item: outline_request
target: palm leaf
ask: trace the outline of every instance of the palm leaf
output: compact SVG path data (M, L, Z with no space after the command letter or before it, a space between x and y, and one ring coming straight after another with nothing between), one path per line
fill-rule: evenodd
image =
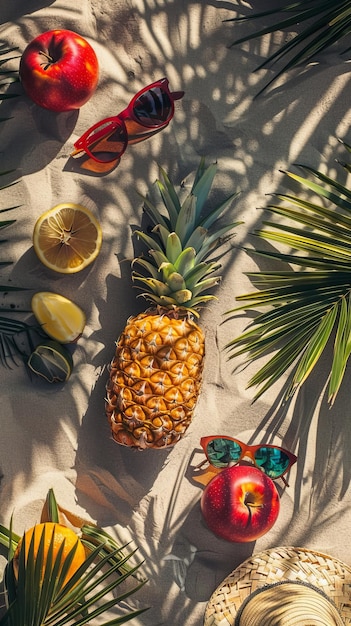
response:
M297 0L296 2L274 9L239 17L226 19L226 21L235 23L260 19L274 15L280 16L275 23L260 29L254 33L238 39L232 43L231 47L264 35L293 27L299 24L304 25L300 33L295 34L288 42L279 47L277 51L268 56L254 71L270 67L283 60L283 65L277 71L272 79L267 82L257 95L263 92L283 74L292 68L310 61L327 48L348 35L351 30L351 5L349 0Z
M333 403L341 386L351 351L351 216L350 191L339 182L310 167L304 167L304 171L319 181L315 182L309 178L286 171L287 176L320 197L320 201L310 202L291 195L275 194L282 204L270 204L266 210L285 218L284 222L265 221L262 228L253 233L260 239L276 242L290 249L286 252L257 249L252 253L279 261L288 263L296 269L278 271L254 272L248 274L257 288L256 292L241 295L236 299L243 304L226 312L231 315L249 309L260 311L244 333L226 344L231 357L247 354L247 361L254 361L262 356L274 353L249 381L249 386L258 386L255 400L287 373L287 387L286 398L290 398L306 380L326 350L326 346L333 340L334 344L328 387L328 402Z
M21 362L27 356L24 352L21 346L21 341L24 337L28 345L32 346L32 327L23 321L13 320L12 317L7 317L1 314L0 319L0 364L9 368L14 365L18 365L18 356ZM0 90L10 82L18 80L18 72L6 69L6 63L18 56L8 56L18 48L8 48L4 43L0 43L0 63ZM16 223L16 219L0 219L0 231L12 226ZM0 284L0 292L13 292L23 290L19 287ZM14 97L19 94L0 93L0 100ZM6 213L20 207L14 206L0 209L0 213ZM13 262L9 260L0 260L0 267L4 267L9 265ZM13 170L1 170L0 176L3 177L13 172ZM0 191L8 188L17 183L10 183L0 186ZM12 312L12 308L1 308L1 313L8 313ZM7 239L0 239L0 246L7 243ZM1 82L1 77L5 77L6 83ZM3 117L0 122L6 121Z
M22 345L24 339L25 345L29 346L30 351L34 349L33 342L33 337L34 333L40 333L40 329L25 322L19 320L15 320L10 317L0 316L0 363L11 370L11 366L16 366L19 364L18 359L21 363L28 358L28 351ZM6 311L4 308L2 311Z
M86 547L87 557L70 579L65 582L77 546L73 547L63 561L63 543L55 556L53 535L45 554L44 546L47 542L44 527L36 553L34 547L34 532L28 548L24 539L12 532L12 523L10 529L0 526L0 542L9 548L8 563L6 567L4 581L7 598L7 610L0 620L0 626L63 626L67 625L76 626L98 623L104 626L123 624L144 612L146 609L133 610L107 621L95 620L127 599L146 583L146 579L139 575L140 562L132 563L136 550L130 550L127 544L121 546L106 532L91 524L85 523L81 530L81 540ZM60 520L60 510L51 489L46 500L46 517L52 516L52 521ZM21 543L18 560L18 571L15 575L12 557L20 539ZM24 557L28 550L28 558Z
M19 82L19 77L17 70L8 69L4 67L10 61L20 58L20 55L10 56L13 52L19 51L17 47L9 48L5 42L0 42L0 57L5 57L0 59L0 77L5 77L5 79L10 79L9 82ZM11 98L9 97L14 97L19 94L0 94L0 97ZM3 85L7 85L4 82Z
M343 298L341 302L340 317L339 325L337 331L334 347L334 357L332 365L331 378L330 385L333 390L333 395L331 399L333 402L341 385L349 356L351 352L351 300L350 295L347 299Z

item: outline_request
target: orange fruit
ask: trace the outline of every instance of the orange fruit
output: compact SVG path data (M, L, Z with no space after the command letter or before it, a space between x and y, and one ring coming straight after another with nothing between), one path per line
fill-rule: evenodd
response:
M44 539L44 563L48 552L52 537L54 537L54 543L53 558L55 558L62 543L64 542L60 571L68 554L77 543L77 547L73 559L64 581L65 585L85 560L86 556L85 549L83 544L75 532L66 526L57 523L49 522L44 522L36 525L24 533L25 543L25 557L27 563L29 548L34 533L34 559L38 552L41 537L43 532L45 532ZM23 539L20 539L13 558L14 571L17 578L18 575L18 564L20 551Z
M43 213L36 221L33 233L33 246L38 257L45 266L57 272L66 274L75 273L86 267L95 260L100 250L102 242L102 232L100 224L91 211L80 205L72 203L62 203Z

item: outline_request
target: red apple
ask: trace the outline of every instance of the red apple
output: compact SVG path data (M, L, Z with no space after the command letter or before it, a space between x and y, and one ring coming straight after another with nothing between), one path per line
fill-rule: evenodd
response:
M273 480L253 465L236 465L225 469L214 477L206 487L201 498L201 510L207 525L211 531L219 537L228 541L237 542L249 542L254 541L266 533L274 525L279 513L280 501L278 492Z
M91 97L97 86L99 70L97 57L92 47L84 38L72 31L56 29L45 32L31 41L25 49L21 57L19 73L23 87L27 95L38 105L50 110L60 112L80 108Z

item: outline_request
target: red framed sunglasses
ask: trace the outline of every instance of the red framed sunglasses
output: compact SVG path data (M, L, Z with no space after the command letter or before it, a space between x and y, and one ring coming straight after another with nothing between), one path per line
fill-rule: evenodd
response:
M80 157L83 152L95 161L101 163L111 163L123 155L130 140L126 125L126 120L131 120L137 124L139 128L146 129L150 132L160 130L166 127L174 116L174 101L181 99L184 95L184 91L171 92L169 88L169 82L167 78L162 78L139 91L133 98L126 109L117 115L102 120L91 127L74 143L75 150L71 156Z
M209 436L201 438L200 443L205 453L208 463L216 468L225 468L240 463L241 460L246 457L250 458L254 465L260 469L273 480L282 478L287 487L288 484L284 476L290 469L297 460L297 456L285 449L275 445L266 444L248 445L234 438L219 435L217 436ZM199 466L203 465L204 461Z

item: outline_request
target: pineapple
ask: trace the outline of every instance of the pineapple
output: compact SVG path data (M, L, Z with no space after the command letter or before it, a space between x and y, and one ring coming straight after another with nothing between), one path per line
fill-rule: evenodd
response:
M114 440L119 444L139 449L168 447L174 445L185 433L190 423L200 390L205 352L204 333L196 322L201 305L216 297L209 292L218 282L221 277L215 274L221 265L215 260L205 260L222 242L223 235L230 237L229 231L240 222L232 223L210 230L217 219L237 194L232 194L206 216L203 212L204 205L210 191L217 167L216 162L207 167L201 159L190 193L181 201L165 171L160 168L160 180L156 181L166 212L160 212L148 197L143 197L145 210L153 226L151 233L138 229L135 234L147 245L150 258L140 257L133 260L132 279L144 290L141 295L152 304L151 308L129 319L116 344L115 355L110 366L110 375L107 385L106 411Z

